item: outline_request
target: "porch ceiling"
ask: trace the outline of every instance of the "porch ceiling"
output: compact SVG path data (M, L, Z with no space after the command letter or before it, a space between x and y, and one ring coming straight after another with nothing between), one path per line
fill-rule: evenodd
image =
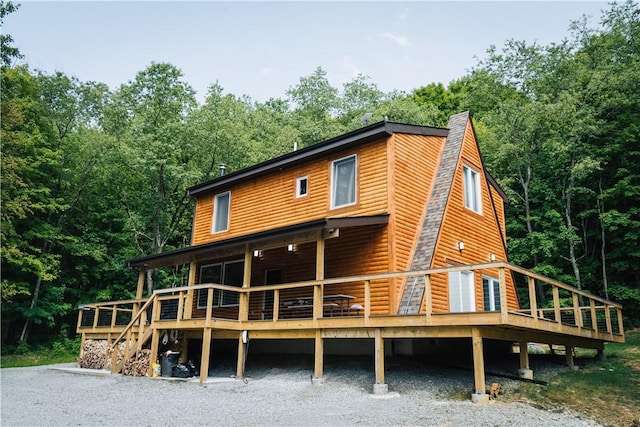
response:
M388 223L389 213L379 214L380 215L336 218L325 218L264 231L242 236L204 244L131 259L127 261L129 267L133 268L144 267L150 269L176 265L186 264L203 258L217 255L222 256L244 253L248 245L251 250L271 246L270 242L281 242L284 247L288 241L292 242L311 241L317 239L317 230L338 230L342 228L380 225Z

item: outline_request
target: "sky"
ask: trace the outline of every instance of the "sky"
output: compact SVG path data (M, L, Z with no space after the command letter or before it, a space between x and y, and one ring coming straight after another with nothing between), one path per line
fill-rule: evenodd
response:
M2 33L11 35L29 67L50 73L61 71L82 81L104 82L114 90L130 81L153 62L170 62L184 73L183 79L195 89L199 102L203 102L209 86L216 82L228 93L261 102L274 98L286 98L286 91L320 67L325 70L330 84L339 89L360 74L367 76L382 92L401 91L408 92L431 83L447 84L463 76L484 57L491 44L501 49L509 38L547 46L570 36L570 23L586 15L594 28L608 6L606 2L512 1L408 1L383 2L379 1L256 1L200 1L196 2L160 1L13 1L21 5L18 11L5 17Z

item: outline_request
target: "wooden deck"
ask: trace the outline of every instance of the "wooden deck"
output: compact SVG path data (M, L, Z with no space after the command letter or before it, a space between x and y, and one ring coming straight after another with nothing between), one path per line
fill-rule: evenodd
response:
M567 350L580 347L602 350L605 342L625 342L621 306L551 279L505 262L495 262L418 271L390 273L241 288L216 284L202 284L178 288L155 290L151 298L90 304L80 307L77 328L83 339L107 339L113 348L125 341L125 359L140 348L151 348L151 360L156 360L161 335L166 331L175 330L183 331L190 338L203 340L200 369L202 382L206 379L212 338L230 338L238 340L237 377L244 377L244 363L247 339L313 339L315 343L314 379L321 380L323 375L324 338L361 338L374 340L376 386L384 385L384 339L405 338L470 338L473 344L475 385L476 393L484 395L483 339L496 339L519 343L522 349L529 342L563 345ZM506 301L506 274L512 274L521 292L520 310L510 310L502 303L500 311L470 312L465 313L433 312L430 283L434 276L462 270L487 270L498 269L500 280L500 301ZM370 304L372 282L423 275L427 285L421 315L400 315L393 313L371 313ZM327 304L326 296L334 295L331 288L348 282L354 294L363 298L341 295L350 303L355 302L363 306L359 311ZM222 311L214 307L214 291L237 293L238 304L233 308ZM273 307L264 307L269 314L249 312L251 297L263 299L264 291L273 292ZM290 310L291 302L284 297L293 290L300 294L301 289L309 294L307 310ZM542 307L537 303L536 286L550 287L553 298ZM192 309L196 292L207 292L206 310L196 312ZM529 369L526 351L521 353L521 369ZM113 361L111 370L116 373L123 367ZM571 351L567 351L567 363L572 363Z

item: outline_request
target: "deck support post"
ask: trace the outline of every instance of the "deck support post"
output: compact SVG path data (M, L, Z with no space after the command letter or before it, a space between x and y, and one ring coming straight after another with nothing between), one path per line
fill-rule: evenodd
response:
M320 329L316 329L315 336L315 343L314 366L314 375L311 382L315 385L323 385L324 383L323 371L324 349L324 341Z
M572 346L565 345L565 357L566 365L572 368L575 368L574 361L573 353L574 351L574 347Z
M209 362L211 343L211 339L212 331L210 327L205 327L203 331L203 337L201 358L200 375L199 383L202 384L208 379Z
M483 351L483 339L479 328L473 326L472 331L473 364L474 368L474 392L471 397L472 402L477 403L489 403L489 396L486 392L485 383L484 358Z
M245 372L246 357L247 353L248 335L248 331L241 331L239 335L238 344L238 354L236 376L238 378L244 378Z
M376 379L373 388L373 394L386 394L388 391L388 386L385 382L384 371L384 359L385 355L384 344L384 339L382 336L382 332L380 328L376 328L374 337L375 341L375 375Z
M152 330L151 345L149 359L149 370L148 375L153 378L153 365L158 359L158 350L160 338L160 331L154 327ZM117 352L117 347L113 350Z
M528 346L528 342L524 341L519 342L520 360L520 368L518 372L520 378L529 379L533 379L533 370L530 369L529 364Z
M192 288L187 291L187 295L185 303L184 312L184 319L188 320L192 318L193 304L195 291ZM197 266L196 262L191 262L189 266L188 281L188 286L192 286L196 284L196 278Z

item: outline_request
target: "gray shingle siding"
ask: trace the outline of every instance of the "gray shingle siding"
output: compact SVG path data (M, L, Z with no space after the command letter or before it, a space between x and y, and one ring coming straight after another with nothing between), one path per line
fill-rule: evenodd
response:
M411 270L427 269L431 267L436 244L441 227L451 188L462 147L466 128L469 117L469 112L463 112L450 117L448 126L449 133L445 143L441 160L439 164L432 192L427 204L423 223L419 235L411 266ZM425 285L423 276L407 277L399 308L397 314L419 314L421 303L424 296Z

